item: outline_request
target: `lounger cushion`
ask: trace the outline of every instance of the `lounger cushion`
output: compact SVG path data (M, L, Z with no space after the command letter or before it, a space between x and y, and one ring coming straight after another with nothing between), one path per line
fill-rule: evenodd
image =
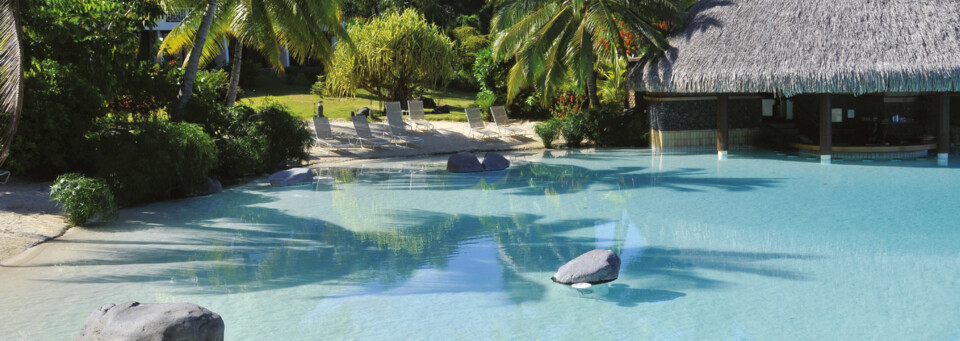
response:
M482 172L484 169L480 162L473 154L466 152L462 152L457 154L450 156L448 160L447 167L447 172L459 173Z

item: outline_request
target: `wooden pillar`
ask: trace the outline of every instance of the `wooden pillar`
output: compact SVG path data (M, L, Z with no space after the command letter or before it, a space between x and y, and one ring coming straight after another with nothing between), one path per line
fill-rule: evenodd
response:
M820 123L820 147L821 163L830 163L832 156L832 123L831 100L831 94L821 94L819 103Z
M718 96L717 131L717 139L718 159L721 160L725 159L727 155L729 144L728 112L728 94L721 94Z
M939 95L939 119L937 140L938 152L938 162L942 165L946 165L948 159L950 143L950 93L944 93Z

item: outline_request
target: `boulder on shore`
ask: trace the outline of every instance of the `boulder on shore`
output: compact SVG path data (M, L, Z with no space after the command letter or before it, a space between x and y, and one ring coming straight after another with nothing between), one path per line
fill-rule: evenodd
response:
M312 184L314 176L311 170L307 168L293 168L286 170L277 172L271 175L268 179L272 186L282 187L306 184Z
M586 283L595 284L608 282L618 279L621 261L618 255L610 250L595 249L579 256L560 267L558 271L551 279L556 282L563 284Z
M462 152L450 156L448 159L447 168L447 172L460 173L482 172L484 170L483 166L477 158L472 153Z
M224 339L224 324L222 318L217 314L197 305L189 303L168 303L142 304L138 302L129 302L118 305L110 304L101 307L89 315L75 341L113 340L136 340L151 341L174 340L220 341Z
M487 153L484 158L482 165L485 171L498 171L507 169L510 165L510 162L502 155L498 153Z
M207 177L196 189L194 195L197 196L205 196L222 193L223 187L219 180Z

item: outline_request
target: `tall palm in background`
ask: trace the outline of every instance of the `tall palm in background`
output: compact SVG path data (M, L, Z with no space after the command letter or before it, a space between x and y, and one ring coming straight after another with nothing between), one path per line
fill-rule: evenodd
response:
M233 64L226 105L232 106L235 102L242 59L242 47L247 46L258 50L269 63L282 71L281 50L286 47L292 57L302 62L315 58L327 64L333 53L332 38L345 39L346 34L341 25L340 0L293 1L285 0L220 0L220 4L211 21L201 49L202 53L197 54L201 66L210 62L225 49L223 42L228 38L236 41L231 56ZM164 40L161 51L176 53L195 46L201 36L196 28L203 27L205 17L188 15Z
M566 83L572 80L580 89L585 87L591 108L598 105L596 65L600 61L615 63L626 54L624 41L620 31L625 30L640 36L646 44L645 48L655 51L663 51L669 46L666 40L667 28L683 19L684 6L681 0L506 0L496 12L491 25L495 39L493 50L495 57L505 61L514 59L515 63L508 73L508 103L524 88L535 86L542 93L544 103L550 95L563 88Z
M0 166L2 166L9 154L11 144L21 115L23 98L23 52L22 29L20 18L20 8L18 0L0 0Z

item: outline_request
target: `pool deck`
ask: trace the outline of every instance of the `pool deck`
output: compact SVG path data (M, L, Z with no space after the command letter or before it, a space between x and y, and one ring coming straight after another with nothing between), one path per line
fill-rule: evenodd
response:
M422 137L424 141L418 146L391 146L374 149L363 149L355 148L338 151L325 150L316 146L311 148L308 166L337 166L374 159L404 158L418 156L445 154L467 151L473 152L533 150L542 149L542 142L533 132L534 121L519 122L515 125L527 130L527 136L478 139L468 136L466 130L467 122L432 122L436 128L432 131L414 132L415 136ZM0 267L6 261L41 243L57 238L67 231L68 226L62 211L48 199L50 182L33 183L20 181L15 173L7 185L0 185ZM345 120L332 120L331 125L335 134L351 135L355 136L351 123ZM378 124L370 124L374 134L380 136L386 131L385 126Z

